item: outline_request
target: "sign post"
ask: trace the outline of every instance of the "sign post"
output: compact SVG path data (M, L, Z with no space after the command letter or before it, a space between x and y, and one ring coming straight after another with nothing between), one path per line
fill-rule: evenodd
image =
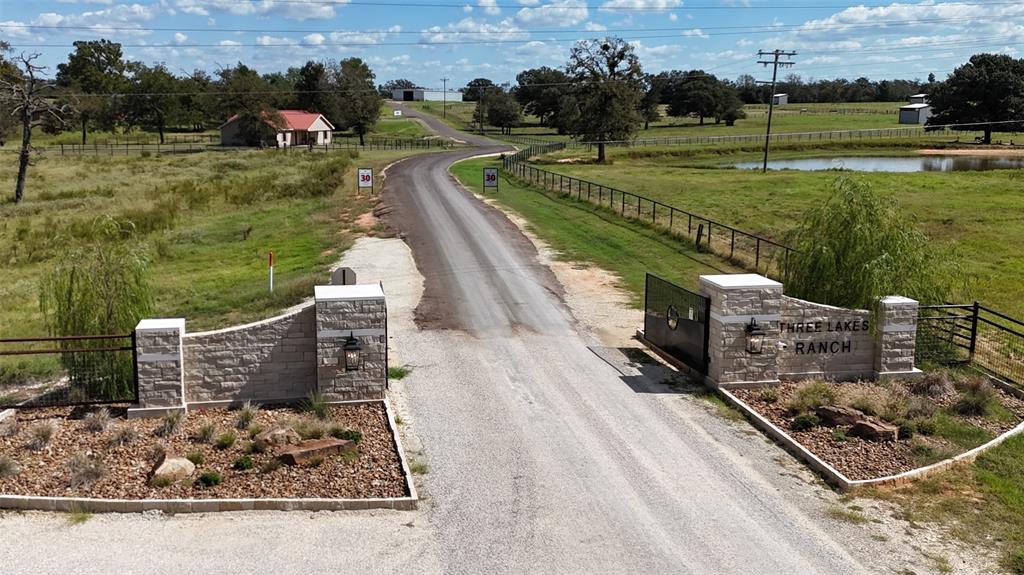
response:
M489 168L485 167L483 170L483 185L485 193L488 188L493 188L497 193L498 189L498 168Z
M369 189L372 194L373 190L373 172L372 168L358 168L358 189Z
M268 259L269 267L269 291L273 293L274 277L274 256L273 251L269 251Z

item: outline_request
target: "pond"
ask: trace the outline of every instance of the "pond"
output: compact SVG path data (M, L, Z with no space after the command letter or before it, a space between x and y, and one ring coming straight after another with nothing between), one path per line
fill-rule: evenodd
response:
M1024 169L1024 156L937 156L884 157L869 157L802 158L798 159L769 161L768 168L774 170L789 169L803 171L816 171L834 169L841 169L866 172L938 172L992 170L997 169ZM735 167L741 169L761 169L762 161L736 163Z

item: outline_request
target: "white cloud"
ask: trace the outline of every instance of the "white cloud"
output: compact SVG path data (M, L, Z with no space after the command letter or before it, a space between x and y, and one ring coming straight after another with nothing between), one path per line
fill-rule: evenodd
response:
M529 34L518 26L510 19L505 19L495 25L468 17L454 23L449 23L446 27L434 26L422 31L420 42L425 44L448 43L455 41L497 41L520 40L528 39Z
M630 10L657 11L661 11L681 6L683 4L682 0L606 0L598 10L605 11L612 11L625 8Z
M589 14L586 0L553 0L549 3L533 8L529 7L520 9L515 17L517 21L525 25L546 26L557 26L564 27L576 25L586 20Z
M183 12L194 15L207 16L212 12L224 12L234 15L244 16L248 15L267 16L277 16L298 21L321 19L330 19L336 16L335 7L348 3L348 0L334 0L330 3L326 3L321 0L290 0L283 2L272 0L174 0L174 6Z
M182 44L188 40L188 36L180 32L176 32L173 37L174 43L178 44Z
M672 22L676 22L678 19L678 15L674 13L670 13L669 16L669 20Z
M591 21L587 22L584 28L587 31L603 31L607 30L607 27L599 23Z
M682 35L686 37L697 37L706 39L709 38L708 34L699 28L692 28L682 32Z
M497 6L497 0L479 0L478 4L483 10L486 14L491 15L497 15L501 13L501 9Z

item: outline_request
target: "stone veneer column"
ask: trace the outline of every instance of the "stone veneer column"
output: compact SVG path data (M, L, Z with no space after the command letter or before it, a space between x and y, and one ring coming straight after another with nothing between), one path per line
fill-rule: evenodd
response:
M875 333L875 374L878 379L918 375L923 373L914 367L917 323L919 302L902 296L886 296L879 301Z
M315 286L317 347L317 390L329 401L382 399L387 385L387 313L384 292L379 284L362 285ZM346 371L344 359L344 344L350 335L354 336L361 345L361 367L354 371Z
M140 321L135 330L135 345L138 393L138 403L128 410L128 417L157 417L173 411L185 410L182 338L185 331L185 320L180 318L174 319L147 319Z
M783 284L757 274L730 274L726 275L701 275L699 281L701 294L710 298L708 379L714 386L737 387L778 384L778 350L780 314ZM746 352L746 328L752 317L766 333L762 354L751 354Z

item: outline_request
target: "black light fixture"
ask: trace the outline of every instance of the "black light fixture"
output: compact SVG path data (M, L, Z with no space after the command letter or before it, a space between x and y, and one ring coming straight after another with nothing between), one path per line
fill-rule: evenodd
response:
M361 365L361 346L358 340L354 336L352 331L346 340L343 350L344 349L345 371L355 371L360 369Z
M752 317L750 323L746 325L746 352L750 354L761 354L763 350L763 346L765 334L764 330L757 324L756 319Z

